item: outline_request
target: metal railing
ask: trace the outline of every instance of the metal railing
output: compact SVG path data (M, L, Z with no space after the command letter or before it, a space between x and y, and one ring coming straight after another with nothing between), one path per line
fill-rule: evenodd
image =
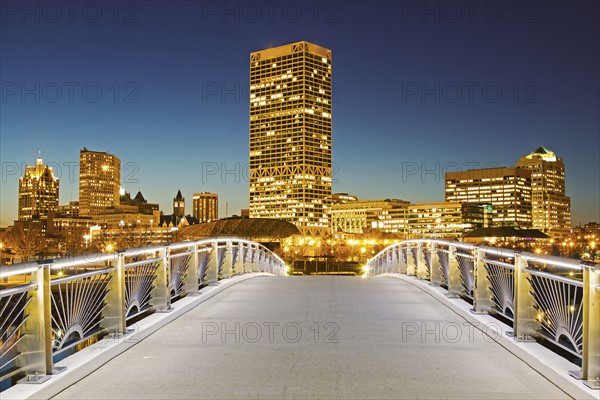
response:
M400 273L414 276L446 288L448 297L460 297L472 303L472 312L496 315L502 320L512 323L512 335L516 341L539 340L551 342L556 350L565 352L581 361L581 370L570 372L573 377L583 380L588 387L600 390L600 265L573 259L540 255L516 250L474 245L460 242L421 239L405 241L390 245L368 261L366 268L367 274Z
M54 363L106 334L119 335L127 333L127 327L151 312L169 312L173 300L184 295L196 296L204 285L215 283L221 279L248 272L267 272L276 275L286 275L286 267L282 259L260 244L238 238L214 238L132 249L119 252L90 254L40 262L32 262L0 267L0 356L0 389L10 387L18 378L29 383L42 382L58 371Z

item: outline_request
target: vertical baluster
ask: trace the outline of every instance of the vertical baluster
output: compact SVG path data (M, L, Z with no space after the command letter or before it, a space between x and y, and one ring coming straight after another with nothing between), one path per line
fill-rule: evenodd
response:
M212 248L209 257L208 264L207 266L206 279L209 284L214 284L218 283L218 264L219 260L218 251L218 242L214 241L210 243Z
M233 268L233 274L235 275L243 273L244 271L243 262L244 264L244 246L243 242L240 241L237 246L237 256L236 256Z
M37 284L37 288L30 291L29 296L32 298L25 308L24 313L28 317L24 324L23 328L25 336L18 345L18 351L22 354L17 364L22 366L27 376L19 382L37 383L41 383L49 379L53 371L52 350L51 296L50 287L50 272L49 268L43 265L39 265L37 270L31 274L31 283Z
M400 243L398 247L398 255L399 265L398 272L402 274L407 274L407 264L406 260L404 256L405 253L403 249L406 245L402 243Z
M600 389L600 264L595 264L591 265L583 265L583 298L582 302L583 310L583 335L582 366L580 371L570 371L570 375L578 379L583 379L586 386L596 390Z
M448 292L447 296L451 298L456 298L460 296L463 292L463 287L461 281L459 265L456 248L455 246L449 246L448 259Z
M493 303L492 294L486 266L484 261L485 251L481 249L476 249L474 252L474 282L473 305L472 312L478 314L486 314L492 309Z
M514 298L514 307L515 313L513 323L513 330L512 334L516 341L533 341L531 335L536 331L537 325L535 318L534 299L532 295L533 290L529 278L529 274L524 270L528 267L527 259L523 256L519 254L515 254L515 270L514 277L515 281Z
M411 246L412 248L412 243L408 242L406 248L407 272L407 275L416 276L417 274L417 268L416 261L413 256Z
M423 244L423 242L418 242L417 247L417 278L425 280L429 278L429 273L427 267L425 256L426 247Z
M442 273L438 254L437 250L437 246L435 242L431 242L430 251L431 251L430 256L430 281L432 285L438 286L442 284Z
M167 312L171 311L171 300L169 287L170 273L170 252L168 246L166 246L159 251L159 259L158 267L156 270L156 275L154 281L154 286L151 293L150 305L158 312Z
M230 278L233 274L233 248L232 241L228 240L225 245L225 251L223 259L219 276L220 279L226 278Z
M125 257L124 252L118 252L112 264L114 268L110 273L110 281L107 286L107 294L105 299L106 305L102 313L102 319L100 323L100 327L106 330L110 333L118 336L126 333L126 322L125 285Z
M199 261L198 244L194 242L190 250L192 253L190 259L190 263L185 277L183 289L187 294L189 296L195 296L199 295Z

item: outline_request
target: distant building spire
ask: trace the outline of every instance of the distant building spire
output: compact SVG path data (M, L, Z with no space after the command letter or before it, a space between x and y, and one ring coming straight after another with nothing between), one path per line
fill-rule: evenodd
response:
M178 190L177 194L173 200L173 213L174 217L178 218L182 218L185 214L185 199L182 195L180 190Z

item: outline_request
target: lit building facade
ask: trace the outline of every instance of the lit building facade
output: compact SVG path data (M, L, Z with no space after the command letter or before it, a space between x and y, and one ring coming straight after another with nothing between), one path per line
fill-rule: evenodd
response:
M43 164L42 158L38 158L35 166L26 166L24 176L19 179L18 212L18 220L23 221L30 221L34 219L47 219L50 213L57 211L59 198L59 179L54 177L53 168Z
M330 231L334 234L338 232L352 234L360 234L377 232L394 233L401 237L406 236L407 226L406 220L407 208L410 203L407 201L396 199L383 199L379 200L359 200L336 204L332 205L331 218L332 227Z
M332 206L336 204L342 204L350 202L357 201L359 197L352 195L347 194L349 193L333 193L332 196Z
M106 210L106 212L101 215L97 215L92 217L97 223L110 228L116 228L124 226L141 226L149 228L159 225L161 216L159 210L143 210L137 205L120 205L120 206Z
M104 214L108 208L119 206L120 202L120 159L114 155L108 153L91 151L84 148L80 153L80 171L79 194L79 216L92 216Z
M407 216L408 222L409 238L461 239L464 234L476 228L482 227L486 227L491 223L492 213L492 207L488 204L475 204L455 202L430 202L413 204L409 206Z
M79 217L79 202L77 201L70 201L69 204L65 205L59 205L57 212L58 216L66 218L70 218Z
M445 198L446 202L491 204L493 211L492 222L493 226L513 226L521 228L532 228L532 214L531 201L532 195L531 174L529 170L521 168L490 168L488 169L476 169L457 172L446 172L445 177Z
M178 232L178 228L174 227L165 227L155 226L151 228L147 226L133 224L129 224L119 228L95 229L90 231L90 244L93 245L101 251L114 251L126 249L174 242L179 240Z
M89 217L85 218L73 217L51 216L48 220L47 232L51 235L59 235L65 237L71 234L69 232L80 232L76 239L81 241L84 233L88 233L92 227L99 226L99 222Z
M250 58L250 149L249 206L251 218L273 218L286 220L295 224L304 235L319 236L327 234L330 229L332 166L331 142L332 138L332 59L331 50L303 41L251 53Z
M521 157L516 166L531 171L532 199L532 223L534 229L538 229L554 238L563 238L569 235L571 230L571 215L570 198L565 195L565 170L563 160L557 156L551 151L541 146L529 155Z
M193 215L198 221L200 223L210 222L218 219L218 194L206 192L193 194Z

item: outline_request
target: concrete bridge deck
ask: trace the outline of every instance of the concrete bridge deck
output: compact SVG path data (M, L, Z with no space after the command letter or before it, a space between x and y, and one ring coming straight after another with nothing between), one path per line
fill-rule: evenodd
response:
M240 399L334 398L347 399L449 398L464 399L543 399L569 398L563 391L480 331L472 329L464 319L426 292L410 283L387 277L367 278L319 276L315 277L259 277L246 280L221 292L162 328L57 395L56 399L180 399L203 398Z

